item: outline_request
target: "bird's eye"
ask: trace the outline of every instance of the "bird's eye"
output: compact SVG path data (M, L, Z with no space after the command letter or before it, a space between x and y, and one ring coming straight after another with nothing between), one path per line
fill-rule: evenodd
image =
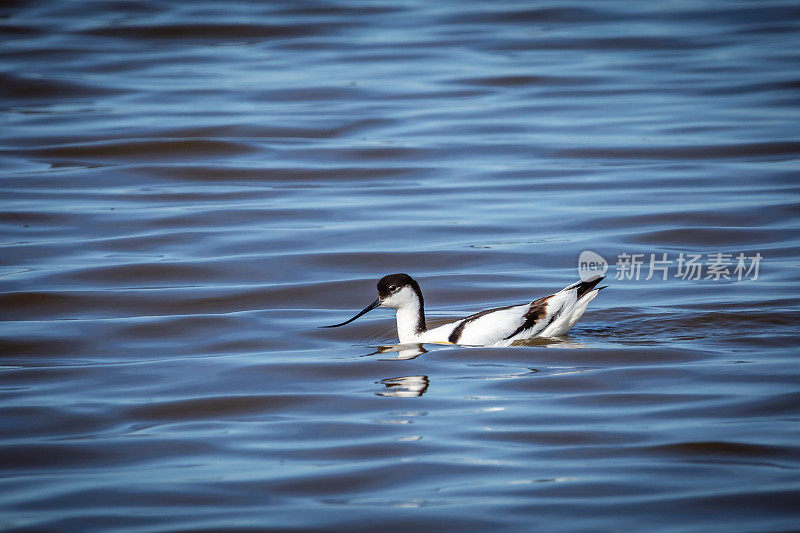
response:
M391 292L393 292L397 290L397 286L391 285L393 286L389 286L388 289Z

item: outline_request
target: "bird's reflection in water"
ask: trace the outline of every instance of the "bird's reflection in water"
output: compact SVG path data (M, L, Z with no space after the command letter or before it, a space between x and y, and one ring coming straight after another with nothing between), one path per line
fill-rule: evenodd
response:
M426 392L430 384L429 377L422 375L388 378L384 379L376 383L384 384L385 390L375 393L380 396L393 397L420 397ZM429 351L421 344L396 344L398 345L380 346L373 352L365 355L369 356L379 354L398 354L394 357L380 359L385 361L398 360L411 360ZM587 347L566 337L548 338L541 337L514 342L513 346L551 347L556 348L577 349ZM501 377L505 379L518 376L515 374ZM524 372L525 375L533 372Z
M380 346L373 352L365 355L369 356L379 354L383 354L396 352L398 356L381 360L407 360L416 358L420 355L428 352L422 344L397 344L399 345Z
M383 379L379 383L385 386L385 390L374 393L377 395L387 397L420 397L426 392L429 386L429 380L427 376L423 375L415 375L413 376L405 376Z
M565 336L559 337L539 337L515 341L511 346L545 347L550 348L575 349L587 348L586 345L575 341ZM397 353L396 357L387 358L381 360L406 360L413 359L429 351L421 344L407 343L409 344L403 344L380 346L374 351L364 355L369 356L378 354ZM458 347L453 345L448 345L449 348L453 348ZM463 348L470 348L467 346L460 346ZM438 345L441 343L432 343Z
M565 336L559 337L537 337L529 339L524 339L513 342L511 346L543 347L548 348L573 349L579 349L586 348L586 345L575 341Z

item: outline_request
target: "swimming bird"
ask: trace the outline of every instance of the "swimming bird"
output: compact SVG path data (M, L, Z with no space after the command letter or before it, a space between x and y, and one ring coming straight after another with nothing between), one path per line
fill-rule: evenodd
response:
M442 343L477 346L507 346L515 341L536 337L553 337L565 334L583 314L589 302L594 299L603 287L595 288L605 276L596 276L588 280L574 283L555 293L527 303L486 310L428 330L425 318L423 295L419 285L412 277L404 273L386 275L377 282L378 298L346 322L322 327L338 327L348 324L377 307L387 307L396 309L397 334L400 343Z

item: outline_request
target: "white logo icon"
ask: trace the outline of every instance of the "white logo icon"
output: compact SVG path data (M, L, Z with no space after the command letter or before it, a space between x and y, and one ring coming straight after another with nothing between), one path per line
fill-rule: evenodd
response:
M608 269L608 262L601 256L593 251L585 250L581 252L578 261L578 270L579 276L582 281L586 281L598 275L604 275Z

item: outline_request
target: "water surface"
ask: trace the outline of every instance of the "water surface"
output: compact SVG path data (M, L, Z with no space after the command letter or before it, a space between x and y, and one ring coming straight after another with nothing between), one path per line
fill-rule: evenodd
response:
M0 417L0 529L11 531L437 530L570 530L771 531L796 529L800 515L800 367L797 356L800 267L800 11L795 2L457 2L112 2L19 0L0 8ZM427 345L417 358L378 348L394 342L393 316L381 309L339 330L316 327L345 320L374 298L375 280L390 272L407 272L420 280L431 323L544 296L576 280L578 255L588 249L608 259L610 284L566 338L501 349ZM701 256L701 279L678 276L679 254ZM762 256L758 272L736 279L737 255ZM643 254L641 276L626 278L620 255ZM708 276L713 254L731 254L727 277ZM674 261L648 279L651 254Z

